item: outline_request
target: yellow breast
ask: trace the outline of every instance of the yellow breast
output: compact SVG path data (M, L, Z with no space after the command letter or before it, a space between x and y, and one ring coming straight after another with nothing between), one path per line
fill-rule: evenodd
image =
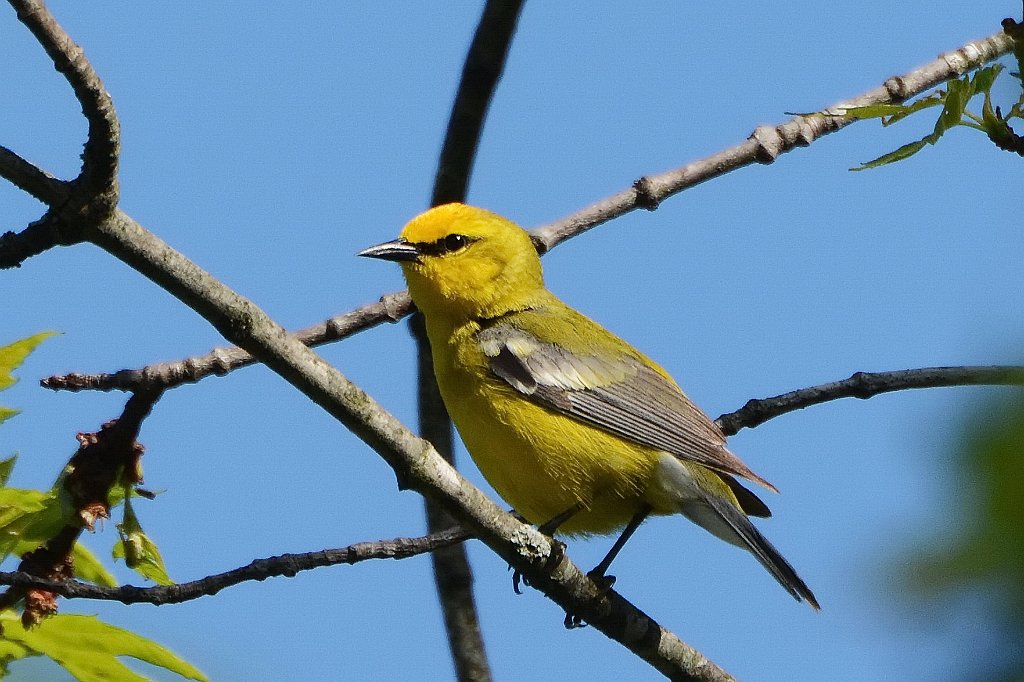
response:
M441 393L454 422L473 459L490 484L517 511L532 523L540 525L579 504L584 509L560 527L559 533L570 535L609 533L623 526L641 506L649 480L654 475L659 453L655 450L634 444L541 407L490 374L486 359L472 335L475 330L467 325L447 337L448 351L440 353L433 336L435 370Z

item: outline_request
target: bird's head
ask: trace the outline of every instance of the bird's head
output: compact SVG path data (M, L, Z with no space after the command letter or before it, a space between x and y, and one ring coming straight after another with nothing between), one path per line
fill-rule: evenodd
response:
M462 204L453 203L436 207L421 214L407 224L398 239L368 248L357 255L395 261L401 264L414 302L427 317L436 316L452 317L458 320L492 316L527 306L544 287L539 256L526 231L510 221L492 212Z

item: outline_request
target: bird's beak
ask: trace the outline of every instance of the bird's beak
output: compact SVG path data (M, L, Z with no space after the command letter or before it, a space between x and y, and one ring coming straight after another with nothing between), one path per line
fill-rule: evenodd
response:
M416 245L409 243L403 237L395 240L372 246L356 254L360 256L374 258L398 262L419 262L420 255Z

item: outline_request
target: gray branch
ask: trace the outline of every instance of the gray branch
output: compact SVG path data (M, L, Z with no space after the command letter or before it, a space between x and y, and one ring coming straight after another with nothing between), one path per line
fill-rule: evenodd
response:
M289 554L254 560L245 566L185 583L148 587L126 585L115 587L104 587L78 581L56 581L43 579L25 572L0 572L0 584L13 586L20 589L39 588L70 598L116 601L126 604L147 603L156 605L175 604L214 595L226 588L248 581L259 581L282 576L292 577L303 571L340 564L353 564L372 559L404 559L463 542L470 537L462 528L452 528L443 532L415 538L402 538L360 543L337 549L328 549L305 553Z
M751 399L740 410L720 416L716 421L727 435L732 435L744 428L752 428L781 415L817 404L850 397L865 399L884 393L912 389L973 385L1024 385L1024 367L1014 366L964 366L960 367L936 367L872 373L858 372L846 379L801 389L765 399Z

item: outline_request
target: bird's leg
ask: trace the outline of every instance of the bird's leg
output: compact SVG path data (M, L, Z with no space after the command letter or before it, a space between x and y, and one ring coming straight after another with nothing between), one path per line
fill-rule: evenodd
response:
M605 575L612 562L632 535L652 511L650 505L644 504L630 520L610 550L597 566L587 573L587 577L597 585L602 597L610 590L615 581L615 577ZM574 629L587 626L585 622L579 615L567 613L563 623L566 629Z
M598 565L586 574L597 586L602 597L610 590L615 581L615 577L605 575L612 562L631 536L652 511L650 505L644 504L630 520L610 550ZM580 616L567 612L563 623L566 629L574 629L586 626L586 622Z
M582 510L584 505L580 502L575 504L538 527L538 531L552 538L557 529L577 513Z
M558 527L559 527L577 513L583 509L583 503L576 503L571 507L552 518L538 527L539 531L552 539L553 547L553 552L552 557L560 558L565 548L564 544L554 538L553 536ZM520 583L524 581L522 574L517 570L515 570L512 577L514 593L521 594Z
M649 505L643 504L627 524L618 538L604 558L586 575L606 591L611 588L615 580L614 576L605 575L612 562L632 535L652 511Z

